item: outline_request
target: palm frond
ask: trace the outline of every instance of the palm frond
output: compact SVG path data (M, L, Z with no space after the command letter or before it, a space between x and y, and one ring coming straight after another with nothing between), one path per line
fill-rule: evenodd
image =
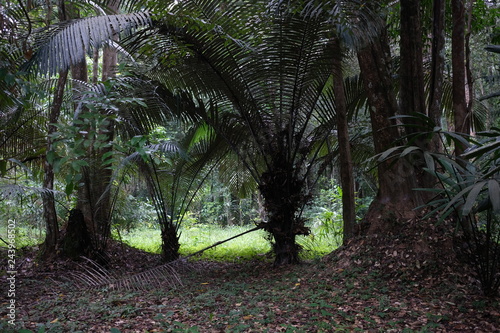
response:
M26 186L15 184L0 184L0 198L6 199L9 198L24 197L29 196L33 194L43 196L54 195L58 195L62 193L52 190L46 188L30 186Z
M84 266L81 264L82 272L71 272L71 280L81 289L100 289L105 288L111 290L147 290L153 288L169 288L173 289L182 286L182 282L172 263L161 265L136 274L121 276L117 274L113 274L97 263L90 259L84 258L88 264Z
M112 39L115 34L119 34L128 35L138 28L149 26L151 25L151 19L149 14L145 12L138 12L131 14L107 15L66 21L35 32L35 39L37 42L34 46L35 51L30 61L26 64L26 68L43 74L54 75L60 71L67 69L72 65L81 62L85 57L86 52L90 54L94 48L98 48L104 43Z
M86 266L81 265L82 272L72 272L70 281L76 284L78 288L85 289L100 289L104 288L114 290L147 290L153 288L175 288L183 286L182 281L177 271L180 270L193 270L194 265L188 262L189 258L197 255L207 250L244 235L264 228L264 224L261 223L253 228L245 231L221 241L215 243L191 254L185 257L144 271L139 273L127 276L127 274L121 275L111 273L93 260L87 258L83 258L87 262Z

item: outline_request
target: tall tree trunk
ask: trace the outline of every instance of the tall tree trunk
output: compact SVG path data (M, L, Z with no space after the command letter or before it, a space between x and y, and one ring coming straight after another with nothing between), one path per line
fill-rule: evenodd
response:
M46 225L46 235L44 243L43 256L47 258L56 254L59 238L59 229L53 192L54 186L54 171L52 166L46 157L44 164L44 176L43 187L47 190L42 197L43 205L43 214ZM68 71L60 71L58 80L48 118L47 143L47 154L53 150L51 136L57 129L55 125L58 121L62 106L66 82L67 82ZM65 6L63 1L59 1L59 21L63 21L67 20Z
M95 205L95 209L93 212L94 227L95 231L96 244L100 250L104 250L111 231L111 212L112 208L111 193L110 189L113 171L109 166L105 166L101 163L103 154L112 153L113 150L112 145L95 152L94 170L93 174L92 185L93 192L92 194ZM103 51L102 66L102 81L109 80L115 76L117 61L117 55L115 50L110 47L105 47ZM115 124L113 120L109 119L109 124L101 134L106 135L109 142L113 141L115 134ZM106 109L101 112L107 112Z
M455 131L460 133L469 134L470 132L470 121L467 108L466 95L466 80L465 57L465 8L463 0L451 0L452 10L452 18L453 22L452 37L452 74L453 72L452 84L454 121ZM456 143L455 152L456 156L460 155L464 152L465 148L462 144Z
M89 148L88 157L90 166L85 169L84 181L84 185L79 188L78 195L78 202L77 207L83 214L86 225L92 239L92 244L97 252L103 254L111 231L111 207L112 209L110 187L113 170L107 166L102 166L102 156L107 153L112 151L112 147L96 150ZM114 77L117 63L117 56L115 51L111 47L106 47L103 52L102 65L102 81ZM72 67L72 75L74 79L84 82L88 82L88 70L86 62L81 63ZM110 120L108 125L101 134L107 135L109 141L112 141L114 137L114 122ZM117 11L117 7L110 8L113 12ZM119 5L115 0L112 5ZM93 76L97 75L94 68Z
M356 216L355 201L353 167L348 128L347 105L344 88L344 81L342 67L342 49L339 38L335 38L336 46L336 50L333 59L333 73L336 117L337 119L337 132L339 148L340 172L340 176L342 191L343 236L344 245L354 234L354 228Z
M384 30L378 39L358 52L358 59L364 86L367 92L375 153L381 153L394 145L394 141L401 136L391 118L398 114L398 108L391 73L391 65L389 45L386 32ZM378 192L369 209L365 218L369 225L368 233L384 233L390 230L399 218L406 219L415 216L414 208L421 202L412 189L416 186L414 180L415 176L413 166L403 159L392 161L384 161L378 165L378 179L379 185Z
M413 114L426 114L424 87L423 62L423 55L420 6L420 0L400 0L401 14L400 53L400 87L401 113L410 115ZM412 131L417 132L422 129L417 128ZM424 144L424 142L418 142Z
M421 0L400 0L400 6L401 10L400 17L401 22L400 43L400 102L401 108L400 113L405 115L416 116L411 118L404 118L407 125L404 129L409 138L409 144L417 146L426 152L430 150L430 139L428 135L422 135L422 132L432 131L434 127L428 128L427 122L422 121L420 115L427 115L423 63L423 46L422 35ZM412 161L415 171L417 187L424 188L430 188L434 186L435 179L428 173L424 171L425 163L423 156L415 156L414 154ZM431 198L432 194L430 194L422 200L427 200Z
M442 108L443 83L445 59L444 55L445 39L445 33L444 29L445 25L445 0L434 0L433 13L433 28L432 37L431 60L431 77L429 91L429 98L428 115L437 127L441 127ZM438 135L434 135L431 140L430 147L432 151L438 152L442 151L442 145L440 137Z
M471 65L471 58L470 39L472 31L472 27L473 11L474 1L469 0L467 3L467 13L465 39L465 60L466 82L466 93L467 113L469 116L469 130L472 130L473 126L472 120L470 115L472 115L472 111L474 100L474 96L473 77Z
M92 236L94 233L94 223L92 217L94 206L91 195L92 191L89 181L91 172L91 167L86 167L82 169L82 180L83 186L79 186L77 189L77 198L76 209L80 210L84 218L86 228ZM83 61L71 66L71 76L73 80L72 87L73 85L73 95L75 100L86 90L85 83L88 82L88 74L86 61ZM78 104L74 104L75 111ZM80 112L88 112L84 109Z
M52 166L46 158L44 164L44 176L43 187L46 191L42 197L43 199L43 213L46 225L46 234L44 243L43 256L47 258L56 254L57 247L59 240L59 229L54 197L53 191L54 187L54 171ZM68 70L60 72L50 111L47 138L47 154L53 150L52 143L53 145L51 135L58 130L55 125L58 121L62 106L65 87L68 75Z

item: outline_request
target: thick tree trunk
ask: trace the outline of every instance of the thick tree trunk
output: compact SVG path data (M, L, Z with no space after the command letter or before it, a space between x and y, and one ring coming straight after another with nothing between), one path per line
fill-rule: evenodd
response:
M161 234L162 240L162 256L164 262L171 262L179 258L179 250L180 246L179 242L179 238L177 230L172 222L167 222L162 228Z
M421 0L403 0L399 3L401 8L400 59L400 104L401 108L400 113L406 115L417 116L417 118L405 118L405 124L410 126L405 126L404 130L409 138L409 144L416 146L425 151L431 151L430 141L430 136L421 134L434 130L434 126L430 127L418 116L427 114L423 64L423 49L421 21ZM416 187L423 188L430 188L434 186L435 180L430 174L424 171L425 163L423 156L414 156L412 163L415 169L416 181ZM429 194L424 200L431 199L432 194Z
M339 148L340 172L340 176L342 191L343 236L344 245L354 234L354 229L356 217L353 168L348 128L347 105L344 88L344 81L342 67L342 49L340 44L340 40L336 38L337 49L333 57L333 73L336 114L337 120L337 132Z
M452 72L453 74L452 83L454 121L455 131L460 133L469 134L470 132L470 121L467 108L466 95L466 79L465 56L465 8L463 0L451 0L453 22L452 36ZM466 147L457 143L455 149L456 156L462 155Z
M85 225L83 213L78 209L74 209L70 211L68 219L68 223L65 236L62 242L62 250L64 255L72 259L77 259L85 255L89 255L89 252L92 248L92 244L90 236Z
M367 94L370 110L374 147L377 154L383 152L394 145L394 141L401 137L392 118L399 113L391 75L391 67L389 45L386 34L382 33L378 39L358 52L358 57L362 77ZM398 219L407 219L415 216L414 208L421 203L412 189L415 187L415 176L413 166L403 159L391 161L384 161L378 165L378 175L379 187L377 195L370 207L365 218L369 225L368 233L384 233L390 230Z
M473 127L473 119L471 119L472 111L474 100L474 87L473 83L474 81L472 72L471 57L470 39L472 31L473 9L474 1L470 0L467 3L467 15L466 30L464 38L465 38L465 54L466 90L466 99L468 119L469 131L472 131Z
M266 210L268 221L265 230L271 233L274 239L273 247L275 255L275 266L300 263L299 257L300 247L296 242L296 235L308 235L309 229L304 226L304 221L300 218L299 213L300 209L307 199L303 193L303 182L296 177L292 167L282 165L279 167L275 167L271 170L266 172L262 175L262 180L259 189L264 199L264 206ZM277 164L281 164L283 160L278 160Z
M83 214L87 229L91 236L94 248L99 252L104 252L111 230L111 207L112 209L110 187L113 170L108 166L102 166L102 156L107 153L111 152L112 148L104 148L96 151L89 147L88 158L90 166L84 170L84 185L78 189L78 200L77 207ZM115 75L117 60L116 52L110 48L105 48L103 52L102 67L102 81L107 80ZM88 69L85 61L72 67L72 78L83 82L88 82ZM113 140L114 136L114 122L110 120L108 125L101 134L107 135L109 141ZM109 9L116 12L118 8L118 3L116 0ZM97 75L94 69L93 76Z
M43 255L45 257L50 257L56 254L58 242L59 242L59 229L54 197L53 191L54 187L54 171L52 166L47 159L44 162L44 171L45 175L43 183L43 187L46 191L42 197L43 199L43 213L46 224L46 235L44 244ZM48 121L49 121L47 137L47 153L53 150L51 136L57 129L55 125L58 121L61 110L66 82L68 75L68 71L64 71L59 73L58 83L55 91Z
M77 190L77 200L76 207L83 215L86 228L91 235L94 235L95 229L94 221L92 217L95 208L92 196L93 191L89 180L91 179L92 166L82 169L82 180L83 186L79 186ZM74 99L80 97L81 93L87 90L83 83L88 82L88 78L87 65L85 61L81 62L72 66L71 67L71 76L73 80L73 91ZM81 112L86 112L86 110L82 110ZM77 105L74 105L76 110Z
M96 207L93 218L96 225L95 227L97 232L95 236L98 238L98 247L103 251L111 232L111 212L112 208L111 199L111 193L110 189L113 171L109 166L104 166L98 161L102 161L102 156L108 153L112 153L113 147L107 147L96 152L95 179L92 180ZM116 51L110 47L105 47L103 51L102 66L102 82L112 78L116 76L117 56ZM114 121L110 119L109 124L105 130L105 133L100 133L107 136L110 143L115 137L115 126ZM119 5L119 0L115 0L108 3L108 9L113 13L118 13ZM107 110L102 111L107 112Z

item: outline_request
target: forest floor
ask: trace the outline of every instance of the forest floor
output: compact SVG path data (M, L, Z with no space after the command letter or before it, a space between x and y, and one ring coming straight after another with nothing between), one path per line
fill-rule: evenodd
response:
M195 261L180 263L175 268L181 281L173 286L160 278L159 271L140 275L141 280L148 287L143 290L134 290L120 287L120 283L90 289L80 288L75 273L90 272L72 262L61 260L47 266L38 265L27 249L18 260L19 266L16 278L16 329L9 326L7 314L6 282L3 278L0 318L0 332L265 332L500 332L500 299L483 297L478 283L464 266L443 265L428 256L427 249L443 241L436 239L410 248L401 246L403 242L372 239L358 239L325 257L299 265L274 268L271 259L265 256L256 260L230 263ZM111 271L129 277L159 265L159 256L116 244L112 247L113 255Z

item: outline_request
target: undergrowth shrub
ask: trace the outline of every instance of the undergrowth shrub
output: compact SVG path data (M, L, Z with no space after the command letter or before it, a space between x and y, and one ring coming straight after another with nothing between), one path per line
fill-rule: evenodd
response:
M410 155L414 156L418 154L417 158L426 162L424 170L434 176L438 183L435 187L423 190L432 193L433 197L425 206L431 209L427 216L439 215L438 222L443 222L446 218L456 222L457 238L461 238L465 245L457 254L474 267L483 292L487 296L497 296L500 285L500 128L493 128L488 131L476 133L476 137L467 141L456 133L440 132L445 139L442 146L450 148L450 143L459 144L469 147L464 154L458 157L447 151L443 153L435 153L423 150L418 147L406 145L392 148L384 153L385 157L395 157L404 158Z

